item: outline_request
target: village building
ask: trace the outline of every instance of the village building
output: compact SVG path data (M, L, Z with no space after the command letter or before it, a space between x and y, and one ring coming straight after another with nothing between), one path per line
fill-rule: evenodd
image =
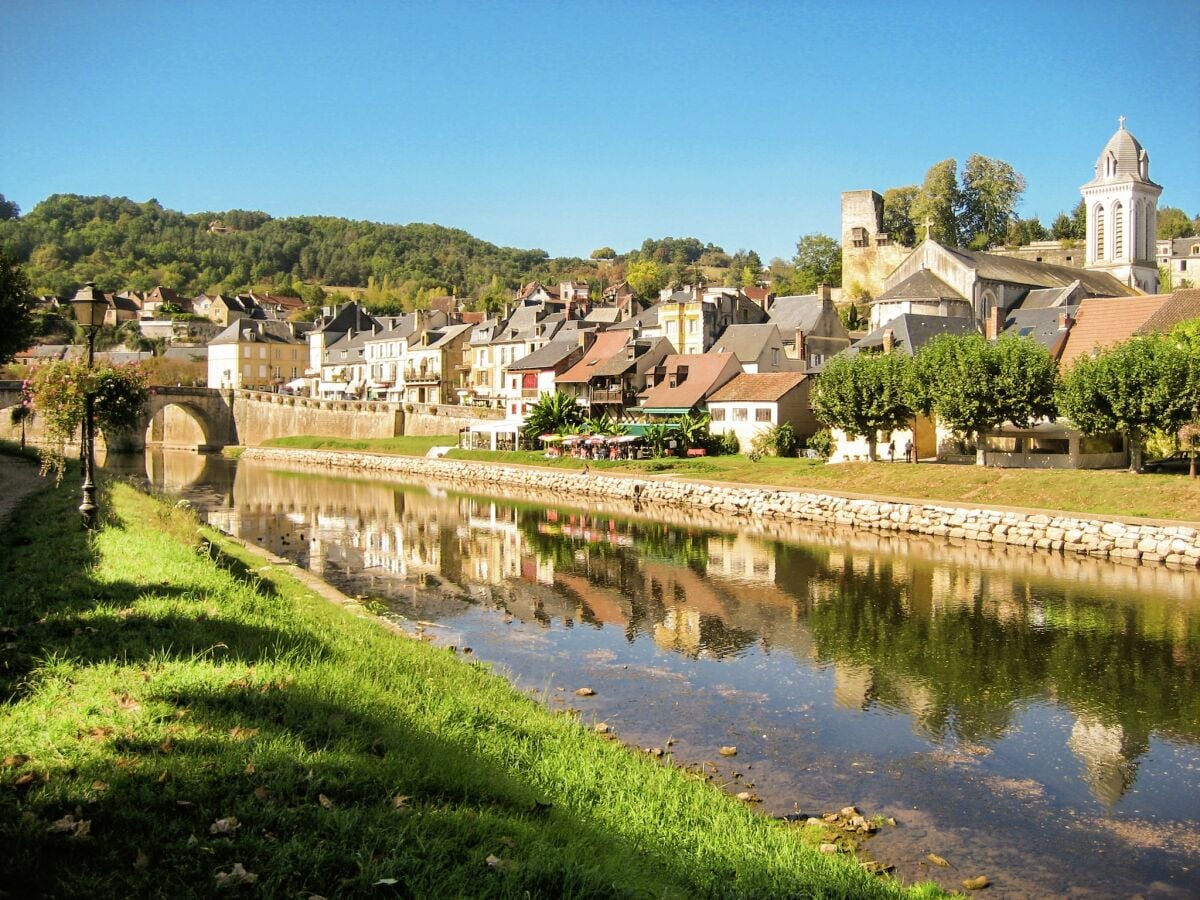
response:
M812 378L801 372L778 372L758 374L747 372L736 376L708 398L707 407L711 418L710 431L714 434L735 434L743 453L749 452L753 446L755 438L774 427L790 424L799 438L811 436L822 427L811 410L810 399Z
M816 293L809 295L785 295L772 298L768 307L770 318L779 328L785 352L789 359L796 360L804 371L819 370L828 359L848 348L851 344L850 333L843 322L833 301L830 286L820 284Z
M1163 285L1164 289L1175 289L1200 288L1200 236L1194 236L1167 240L1159 240L1156 247L1157 263L1160 269L1165 269L1170 280L1169 285Z
M713 351L720 353L733 352L745 373L763 373L802 370L801 363L787 355L779 327L774 323L729 325L713 345Z
M641 396L640 413L650 419L673 419L685 414L692 414L705 408L709 397L742 371L734 353L709 352L700 354L676 354L668 356L652 370L647 387Z
M650 375L675 349L665 338L636 338L630 330L614 329L599 333L574 366L555 378L556 389L573 397L589 417L596 418L605 414L617 419L625 418L639 402L639 395L647 386Z
M509 415L524 418L544 394L554 394L556 390L556 378L572 367L583 355L586 343L594 337L594 332L581 331L566 338L553 340L511 364L506 373L509 383Z
M443 327L449 324L446 312L429 309L415 311L403 316L382 318L374 317L380 328L363 339L364 361L366 365L366 392L369 399L403 400L406 395L405 372L409 346L430 329Z
M308 357L308 345L300 324L253 321L234 322L208 344L208 388L228 389L276 390L287 381L297 379L303 374Z
M466 383L467 359L465 355L473 326L469 324L453 324L434 329L428 329L408 342L403 374L405 401L414 404L458 404L459 390Z

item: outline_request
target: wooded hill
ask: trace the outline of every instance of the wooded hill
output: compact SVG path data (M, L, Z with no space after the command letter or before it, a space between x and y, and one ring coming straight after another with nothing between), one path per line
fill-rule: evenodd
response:
M299 217L275 219L262 212L236 210L187 214L165 208L154 199L140 203L121 197L54 194L23 216L0 221L0 247L25 267L32 287L39 294L71 295L81 283L93 279L102 290L148 290L160 284L190 295L203 291L231 293L254 286L319 301L321 285L346 285L372 289L377 298L410 308L424 296L453 293L468 298L510 289L535 278L549 283L568 278L583 280L601 279L612 265L575 259L550 259L545 251L498 247L457 229L427 224L392 225L330 217Z

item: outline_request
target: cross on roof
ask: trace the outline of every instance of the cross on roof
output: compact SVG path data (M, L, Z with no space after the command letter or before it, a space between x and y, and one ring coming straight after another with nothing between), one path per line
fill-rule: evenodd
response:
M931 231L932 223L931 217L927 216L923 224L925 228L925 240L929 240Z
M1119 128L1123 131L1125 128L1126 117L1122 115L1119 118Z

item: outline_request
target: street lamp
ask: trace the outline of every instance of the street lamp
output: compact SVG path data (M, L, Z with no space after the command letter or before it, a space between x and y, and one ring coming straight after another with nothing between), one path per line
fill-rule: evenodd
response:
M95 530L98 509L95 499L94 462L94 396L89 387L85 394L85 418L82 437L81 458L83 470L82 501L79 508L85 527L89 530ZM87 367L90 372L94 364L94 346L96 333L102 324L108 308L108 302L103 293L97 290L93 282L87 282L77 293L71 302L77 321L87 331Z

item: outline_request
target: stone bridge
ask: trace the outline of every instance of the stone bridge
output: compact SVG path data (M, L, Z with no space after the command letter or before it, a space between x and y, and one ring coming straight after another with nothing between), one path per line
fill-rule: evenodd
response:
M154 386L151 390L139 429L123 437L111 449L139 451L149 447L188 448L211 451L230 445L256 446L274 437L305 434L335 436L358 439L392 437L406 434L453 435L477 420L503 417L503 411L427 405L403 406L395 402L324 400L248 390L222 390L199 387ZM12 426L8 409L20 401L20 381L0 381L0 437L19 440L20 430ZM37 414L27 432L35 442L42 436Z

